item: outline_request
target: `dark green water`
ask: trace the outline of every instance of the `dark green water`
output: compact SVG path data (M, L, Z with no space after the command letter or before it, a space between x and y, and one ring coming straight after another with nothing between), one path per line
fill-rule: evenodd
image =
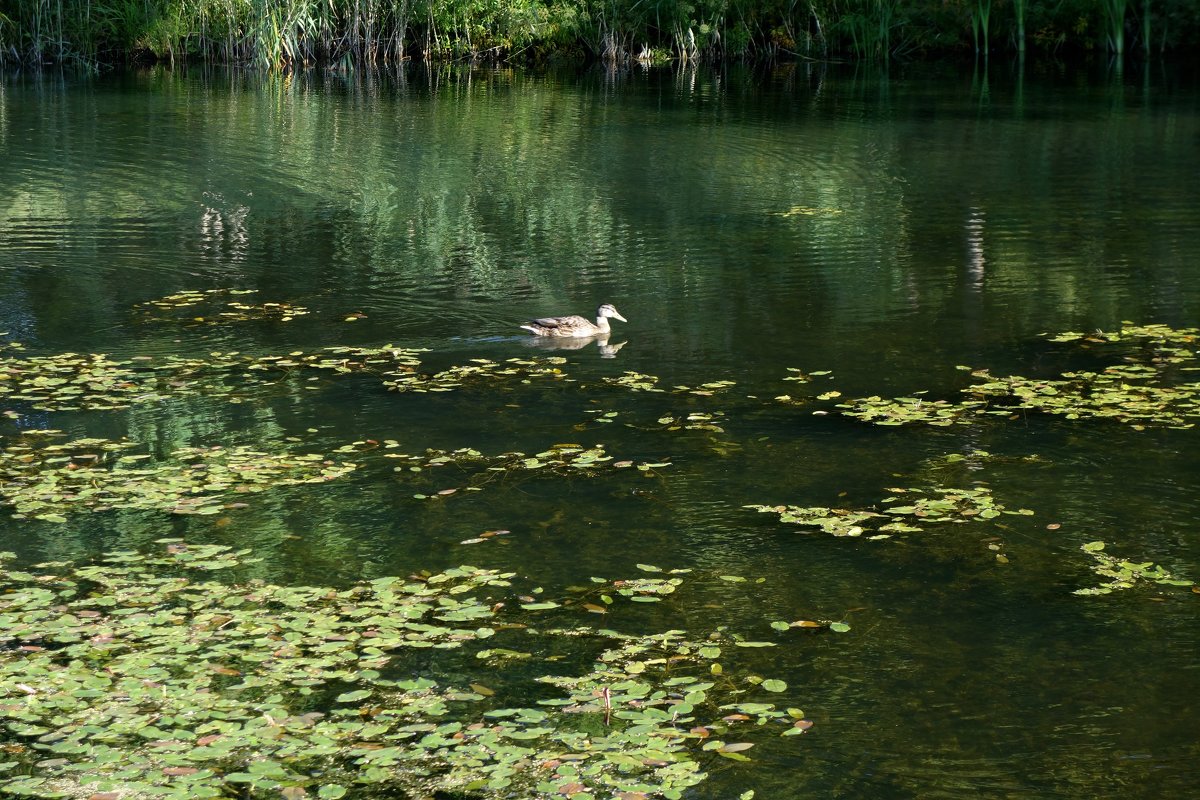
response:
M649 623L733 628L765 637L769 620L846 619L852 632L793 640L746 663L790 684L784 704L801 706L817 724L807 735L759 745L755 763L719 772L696 796L904 798L1188 797L1200 783L1196 718L1200 686L1200 597L1181 588L1138 589L1095 598L1071 593L1099 582L1079 545L1100 538L1114 553L1200 579L1200 440L1195 432L1037 417L958 428L881 428L774 403L789 367L834 372L817 386L850 395L951 394L964 382L956 364L1048 376L1073 363L1069 350L1038 338L1043 332L1116 328L1123 321L1200 324L1200 93L1193 75L1165 69L1119 77L1031 67L1023 78L995 65L989 77L951 70L884 78L783 68L769 72L530 76L508 72L408 73L400 78L274 77L152 71L90 80L0 77L0 329L35 353L104 352L115 357L236 350L257 355L344 344L423 347L430 366L540 354L514 326L531 317L619 306L615 359L594 347L559 352L574 383L435 394L392 394L368 377L267 389L246 404L196 396L114 412L34 413L0 423L4 441L37 426L134 440L159 451L214 444L327 451L350 441L397 439L405 453L431 447L536 452L558 442L603 443L616 458L672 462L651 479L627 470L594 478L512 477L432 503L411 497L457 482L414 482L377 457L340 482L267 492L220 519L139 512L75 515L65 524L0 519L0 546L27 560L88 558L107 549L145 547L166 534L254 547L268 580L335 583L463 563L517 570L553 590L597 576L636 576L636 562L697 569L687 594ZM741 508L745 503L871 506L892 486L917 485L927 459L976 447L1004 456L980 469L940 473L943 482L985 481L1003 504L1036 512L882 541L834 539ZM294 321L195 326L143 322L131 306L184 289L257 288L259 300L301 304L313 312ZM626 370L656 375L665 386L729 379L738 385L714 397L637 394L601 384ZM724 433L646 431L665 413L724 411ZM513 531L505 541L458 544L494 527ZM765 580L731 585L721 573ZM588 411L619 412L608 425Z

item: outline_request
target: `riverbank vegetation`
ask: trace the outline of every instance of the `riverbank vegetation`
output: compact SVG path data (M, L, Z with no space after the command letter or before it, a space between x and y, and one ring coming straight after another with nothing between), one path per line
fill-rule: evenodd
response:
M749 2L745 0L550 0L99 0L87 3L40 0L0 0L0 62L70 62L96 66L135 61L197 61L279 68L316 64L337 65L392 63L409 59L538 61L561 57L603 60L611 63L770 58L874 60L935 54L1042 51L1138 52L1144 57L1200 44L1200 8L1189 0L827 0Z

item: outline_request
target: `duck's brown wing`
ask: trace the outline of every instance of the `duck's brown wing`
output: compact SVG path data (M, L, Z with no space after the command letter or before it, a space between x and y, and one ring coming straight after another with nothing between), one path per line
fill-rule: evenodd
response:
M577 328L583 326L587 326L591 324L586 318L576 315L534 319L531 323L537 326L550 329L567 328Z

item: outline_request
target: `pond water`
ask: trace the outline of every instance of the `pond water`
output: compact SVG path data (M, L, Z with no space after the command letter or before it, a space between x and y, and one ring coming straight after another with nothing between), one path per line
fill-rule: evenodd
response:
M169 536L254 548L263 579L334 584L467 563L515 571L554 592L594 577L637 577L637 563L694 570L685 595L606 624L735 629L787 645L744 654L747 667L787 681L783 704L801 707L816 724L805 736L761 743L751 763L719 765L693 796L932 798L1190 796L1199 784L1200 597L1185 586L1150 585L1094 597L1072 593L1102 582L1082 545L1102 539L1112 554L1200 579L1200 441L1195 430L1038 414L995 415L974 425L879 427L838 414L837 401L871 395L955 399L971 368L1037 377L1119 359L1042 334L1119 329L1123 320L1183 327L1200 323L1200 92L1193 72L1160 67L1118 75L1050 65L991 69L911 68L890 75L789 66L766 70L550 74L455 69L355 76L152 70L92 78L0 77L0 329L32 355L105 352L113 359L238 352L256 357L339 346L420 348L423 373L482 359L561 357L566 380L534 377L426 393L390 391L372 374L280 378L236 393L199 392L113 411L43 411L0 397L0 445L47 426L78 436L126 437L157 457L182 447L250 445L265 451L323 452L366 439L381 445L338 456L361 466L341 479L248 495L247 507L196 517L146 510L67 514L66 522L0 517L0 546L26 562L92 557ZM745 508L748 504L877 508L892 488L985 485L1006 508L1034 511L882 538L836 537ZM669 465L586 474L496 473L487 482L463 466L399 472L385 455L434 449L537 453L559 443L600 444L617 460ZM591 311L608 300L623 314L607 347L547 350L515 327L531 317ZM258 290L216 300L301 305L307 315L212 321L212 301L154 317L134 306L188 290ZM845 620L848 633L773 632L770 621ZM609 382L629 372L657 377L661 393ZM689 414L712 414L712 428L670 430ZM993 454L935 468L930 460L980 450ZM704 395L673 388L732 380ZM789 368L830 374L788 383ZM495 528L509 535L461 545Z

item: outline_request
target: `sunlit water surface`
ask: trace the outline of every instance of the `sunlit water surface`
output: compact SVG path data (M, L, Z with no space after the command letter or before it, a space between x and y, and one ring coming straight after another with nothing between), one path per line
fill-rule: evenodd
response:
M593 576L634 577L637 562L697 570L680 600L606 625L686 625L700 633L720 624L766 639L770 620L846 619L851 632L798 638L744 660L750 669L788 681L784 704L801 707L818 724L805 736L760 743L752 765L721 766L696 797L725 798L752 787L763 797L1004 798L1185 797L1199 787L1200 598L1184 589L1146 589L1088 598L1071 592L1099 582L1079 545L1102 538L1114 553L1200 579L1200 441L1195 432L1030 417L948 429L874 427L771 400L809 389L782 381L789 367L832 371L816 391L952 397L967 365L1005 373L1054 375L1072 356L1038 334L1140 323L1200 324L1200 94L1193 73L1167 68L1116 76L1064 68L993 66L989 75L954 69L872 75L806 70L557 75L469 71L358 77L146 72L98 78L0 77L0 329L35 353L105 352L117 357L235 350L258 355L345 344L421 347L431 368L480 359L560 355L573 382L429 394L393 394L365 375L326 383L314 392L292 383L237 406L220 397L179 399L118 412L35 413L0 421L4 441L33 426L132 439L162 454L181 446L221 444L326 451L351 441L397 439L405 453L431 447L536 452L558 442L603 443L615 457L672 463L650 478L629 469L594 478L510 477L434 502L381 458L336 483L268 492L221 518L138 513L80 514L61 524L0 519L0 546L27 560L83 558L172 535L253 547L269 580L336 583L464 563L515 570L555 591ZM741 507L748 503L871 506L892 488L929 480L925 459L976 448L1003 456L979 469L940 473L941 482L986 481L1003 504L1037 513L874 542L809 533ZM313 312L293 321L186 326L142 321L131 306L184 289L257 288L257 300L301 304ZM536 350L514 325L533 316L587 312L611 300L630 322L616 323L620 352ZM634 393L601 383L628 370L659 376L663 386L729 379L737 386L713 397ZM724 432L648 430L663 413L724 411ZM479 546L458 543L496 527L513 533Z

